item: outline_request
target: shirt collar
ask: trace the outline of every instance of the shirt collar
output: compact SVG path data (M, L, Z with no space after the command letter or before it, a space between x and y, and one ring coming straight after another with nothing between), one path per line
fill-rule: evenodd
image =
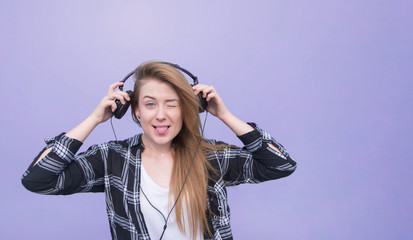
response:
M140 133L138 134L133 136L128 139L128 142L129 146L133 147L138 145L139 149L143 150L144 149L144 145L142 141L142 133Z

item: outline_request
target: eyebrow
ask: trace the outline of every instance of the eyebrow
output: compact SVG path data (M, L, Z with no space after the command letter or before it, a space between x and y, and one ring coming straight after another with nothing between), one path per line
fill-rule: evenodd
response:
M143 99L148 98L154 100L155 100L157 99L151 96L147 95L143 97ZM166 102L180 101L179 100L174 98L172 99L167 99Z

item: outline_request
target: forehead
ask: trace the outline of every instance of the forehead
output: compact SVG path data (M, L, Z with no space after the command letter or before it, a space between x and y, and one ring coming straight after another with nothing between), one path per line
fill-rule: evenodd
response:
M179 99L178 95L176 91L170 83L156 79L150 78L152 79L144 79L141 86L140 85L139 98L141 99L145 97L145 96L149 96L156 99L170 99L174 98Z

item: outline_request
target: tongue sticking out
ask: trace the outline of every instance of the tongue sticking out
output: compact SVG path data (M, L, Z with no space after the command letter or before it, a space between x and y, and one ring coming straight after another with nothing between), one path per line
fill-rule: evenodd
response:
M164 135L166 132L168 128L169 127L155 127L155 132L156 130L157 134L162 135Z

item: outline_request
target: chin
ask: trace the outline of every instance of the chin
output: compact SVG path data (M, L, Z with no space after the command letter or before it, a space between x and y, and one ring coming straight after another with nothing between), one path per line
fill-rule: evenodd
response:
M174 138L172 137L159 137L157 136L153 138L154 143L161 145L170 144L172 144L172 142Z

